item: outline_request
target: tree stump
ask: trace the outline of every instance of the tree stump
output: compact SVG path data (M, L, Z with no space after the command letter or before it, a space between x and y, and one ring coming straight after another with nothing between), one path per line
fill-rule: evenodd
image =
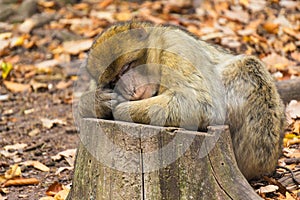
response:
M228 126L216 126L208 128L208 133L188 131L179 128L161 127L131 123L96 119L81 119L80 124L80 134L81 142L77 154L72 188L67 199L72 200L90 199L99 200L140 199L144 200L154 199L152 200L215 199L261 199L254 191L238 169L232 147L230 134Z

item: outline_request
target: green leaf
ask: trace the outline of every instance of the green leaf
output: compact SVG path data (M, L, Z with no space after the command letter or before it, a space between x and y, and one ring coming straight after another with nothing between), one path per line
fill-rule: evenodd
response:
M6 78L12 69L13 67L11 63L2 62L1 66L2 70L2 78L5 79L6 79Z

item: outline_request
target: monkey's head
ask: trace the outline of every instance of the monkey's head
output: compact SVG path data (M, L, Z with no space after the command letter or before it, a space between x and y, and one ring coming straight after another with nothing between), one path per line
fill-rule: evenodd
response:
M158 81L159 69L153 65L148 65L147 62L149 48L148 50L149 35L154 24L147 22L125 22L110 27L97 37L91 48L87 62L87 68L92 77L96 80L98 87L110 89L114 90L122 95L126 100L136 100L148 98L156 94L159 87Z

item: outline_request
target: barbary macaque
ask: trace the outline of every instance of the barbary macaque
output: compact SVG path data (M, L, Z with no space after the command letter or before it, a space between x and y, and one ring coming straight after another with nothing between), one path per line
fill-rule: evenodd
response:
M274 171L281 149L282 133L284 125L284 108L276 89L271 76L261 61L255 57L243 55L233 55L220 47L212 45L200 40L195 36L179 27L170 25L155 25L149 22L137 22L133 21L113 25L97 37L91 48L86 65L88 71L97 84L97 89L86 93L82 96L79 105L81 117L94 117L119 120L153 125L182 127L193 130L206 130L207 126L211 125L228 124L232 135L232 142L237 162L241 171L248 180Z

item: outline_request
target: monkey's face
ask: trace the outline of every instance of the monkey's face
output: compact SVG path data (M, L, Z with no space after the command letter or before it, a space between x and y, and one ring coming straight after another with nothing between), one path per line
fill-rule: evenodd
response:
M159 68L155 66L147 64L147 58L148 50L147 48L149 32L145 27L133 26L123 27L120 31L118 26L108 30L101 35L99 37L93 45L92 50L89 56L87 67L89 72L97 82L98 87L102 88L111 89L120 94L127 100L138 100L152 97L157 93L159 86Z
M111 85L117 93L121 94L125 99L130 100L139 100L149 98L157 94L159 87L160 76L159 69L154 65L144 64L143 59L135 60L129 63L127 63L121 68L120 72L113 81Z

